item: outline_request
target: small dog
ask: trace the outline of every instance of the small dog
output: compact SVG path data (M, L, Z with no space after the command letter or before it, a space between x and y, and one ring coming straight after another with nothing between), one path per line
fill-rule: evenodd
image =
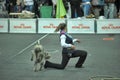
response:
M46 60L50 58L50 54L49 56L48 53L44 51L43 47L39 42L39 40L36 45L35 45L33 50L32 51L31 61L33 61L34 58L34 68L33 69L35 72L40 71L41 71L43 67Z

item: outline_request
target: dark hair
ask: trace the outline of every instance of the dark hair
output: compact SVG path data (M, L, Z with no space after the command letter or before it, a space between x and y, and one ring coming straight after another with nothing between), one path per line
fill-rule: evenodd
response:
M67 27L66 23L60 23L57 28L56 28L54 32L59 32L57 31L61 30L65 29L66 25Z

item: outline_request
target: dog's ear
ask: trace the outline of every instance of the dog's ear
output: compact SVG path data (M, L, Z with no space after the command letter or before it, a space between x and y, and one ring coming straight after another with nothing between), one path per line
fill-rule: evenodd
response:
M37 44L40 45L40 41L38 39Z
M40 45L40 41L39 40L35 42L35 45Z

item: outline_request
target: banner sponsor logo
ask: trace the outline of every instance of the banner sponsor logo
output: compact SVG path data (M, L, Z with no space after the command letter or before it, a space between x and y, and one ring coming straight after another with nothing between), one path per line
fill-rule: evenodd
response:
M14 26L15 29L23 29L21 28L26 29L32 28L32 26L28 26L24 24L20 24L20 26L16 26L18 25Z
M40 19L42 18L38 19L38 33L54 33L54 31L60 23L66 22L65 21L65 19Z
M97 20L97 33L108 33L106 34L111 33L120 33L120 19L107 19L103 20Z
M113 30L117 29L120 29L120 26L116 26L113 24L108 24L108 26L102 26L102 29L104 30L115 29Z
M0 25L0 28L2 28L4 27Z
M25 20L21 19L10 19L10 32L13 33L36 33L36 19L23 19Z
M43 26L43 28L47 29L48 27L48 29L53 28L54 29L58 27L56 26L55 25L51 23L51 24Z
M86 26L83 24L78 24L78 26L72 26L72 29L90 29L90 26Z

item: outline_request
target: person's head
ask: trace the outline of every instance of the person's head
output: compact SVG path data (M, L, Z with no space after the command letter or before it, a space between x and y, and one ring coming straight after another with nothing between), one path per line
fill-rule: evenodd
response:
M61 30L67 31L67 27L66 23L60 23L56 29L55 28L55 32L57 32Z

